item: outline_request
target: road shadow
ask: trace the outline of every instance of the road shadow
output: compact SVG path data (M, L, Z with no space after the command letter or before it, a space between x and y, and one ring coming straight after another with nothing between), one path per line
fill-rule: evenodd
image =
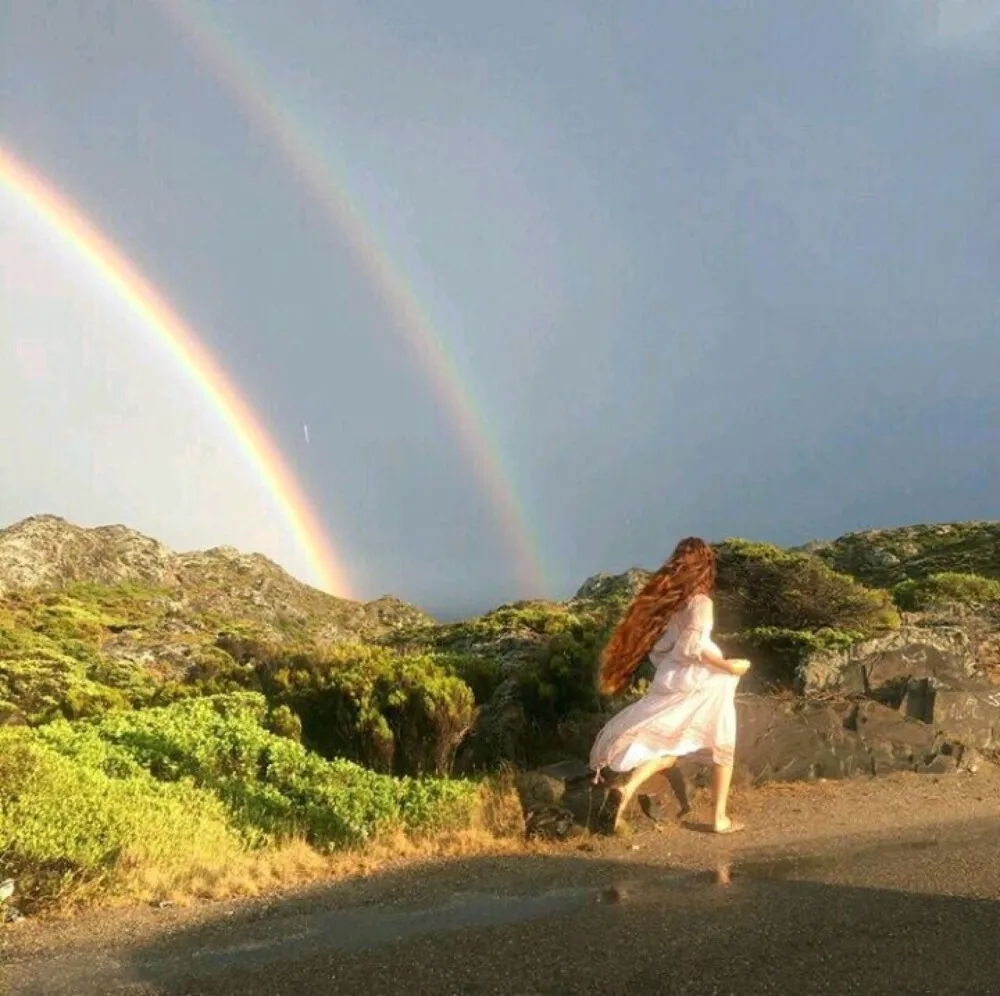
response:
M257 904L117 954L107 962L35 965L14 981L13 996L138 993L177 996L292 996L411 994L708 994L983 994L1000 992L1000 904L995 899L936 894L927 887L954 862L956 877L1000 864L996 835L958 848L891 846L810 859L724 861L708 874L622 859L586 858L578 854L475 858L389 873L369 880L337 883L265 905ZM888 877L901 883L897 889L877 885Z

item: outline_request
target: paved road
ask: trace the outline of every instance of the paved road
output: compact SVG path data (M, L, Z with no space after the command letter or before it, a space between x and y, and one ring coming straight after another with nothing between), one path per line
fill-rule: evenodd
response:
M1000 993L1000 828L978 825L850 849L827 844L815 854L790 858L768 856L700 872L674 870L664 861L645 863L624 844L617 855L493 858L401 875L382 884L380 893L352 906L335 887L309 901L250 910L110 954L55 953L8 967L13 996L161 994L212 996L292 996L412 994L659 994L919 994Z

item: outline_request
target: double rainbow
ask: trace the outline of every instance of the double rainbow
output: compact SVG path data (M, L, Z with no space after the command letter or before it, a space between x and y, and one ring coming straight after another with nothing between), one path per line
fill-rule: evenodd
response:
M402 336L433 393L445 411L503 530L506 546L515 563L523 597L542 596L548 588L546 574L510 469L505 466L502 450L477 399L469 375L461 373L443 337L409 279L394 262L364 212L360 199L352 195L345 177L327 158L306 122L298 120L294 108L281 100L261 67L237 44L231 32L215 21L207 6L186 0L157 0L156 6L185 39L204 64L283 159L292 176L303 185L338 237L345 241L381 297L392 320L393 331Z

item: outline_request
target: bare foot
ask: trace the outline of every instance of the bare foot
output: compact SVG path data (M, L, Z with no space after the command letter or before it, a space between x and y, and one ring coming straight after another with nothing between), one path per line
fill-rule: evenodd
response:
M717 820L714 825L714 832L718 834L730 834L740 832L745 830L745 825L738 821L733 820L728 817L722 820Z

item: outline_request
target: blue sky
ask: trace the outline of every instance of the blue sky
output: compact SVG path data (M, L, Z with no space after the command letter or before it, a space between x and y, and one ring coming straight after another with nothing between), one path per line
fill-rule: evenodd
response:
M659 563L681 534L742 535L784 543L915 521L996 517L1000 490L1000 184L1000 1L804 0L738 4L520 2L184 0L250 56L265 84L337 172L431 317L495 437L549 576L549 594L564 598L591 572ZM444 615L479 609L522 594L508 539L439 400L417 368L377 287L278 150L203 61L160 0L0 2L3 142L75 201L187 317L244 390L301 477L362 596L392 592ZM302 576L308 570L280 515L210 410L129 316L7 197L0 196L4 304L0 310L1 522L47 510L87 524L123 520L181 549L227 543L266 552Z

